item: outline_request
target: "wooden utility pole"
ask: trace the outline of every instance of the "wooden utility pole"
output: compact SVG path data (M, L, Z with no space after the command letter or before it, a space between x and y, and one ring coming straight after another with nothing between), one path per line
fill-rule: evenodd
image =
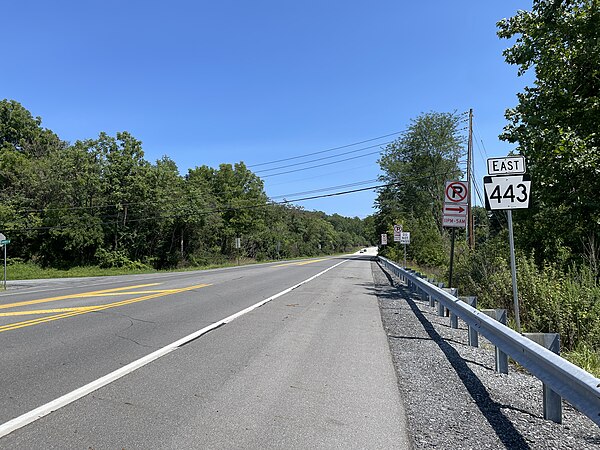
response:
M467 164L467 175L468 197L467 229L468 241L469 248L473 250L475 245L474 234L474 225L472 207L472 195L474 182L472 184L473 148L473 111L472 107L469 111L469 124L468 141Z

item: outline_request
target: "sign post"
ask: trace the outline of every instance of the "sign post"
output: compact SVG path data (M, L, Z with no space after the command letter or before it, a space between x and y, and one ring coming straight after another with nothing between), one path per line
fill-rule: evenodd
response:
M402 226L403 225L397 224L393 226L393 241L395 242L399 242L401 245Z
M399 225L397 224L393 226L394 235L393 238L394 242L400 242L401 238L402 230L402 225Z
M523 156L513 156L504 158L492 158L487 161L489 174L494 176L484 176L484 185L486 197L486 210L506 210L508 223L512 284L516 330L521 333L517 282L512 213L512 209L526 209L529 205L531 181L529 175L525 173L525 160Z
M240 263L240 255L241 243L241 239L240 237L236 237L235 240L235 246L237 258L237 264L239 267Z
M468 210L468 185L466 181L446 181L443 210L443 226L452 228L451 235L451 242L450 261L448 287L452 288L453 274L453 267L455 236L455 228L466 228L467 224Z
M403 268L406 269L406 267L407 245L410 244L410 232L401 232L400 241L399 241L404 247L404 264Z
M0 244L4 249L4 280L3 285L5 291L7 288L7 246L10 242L10 240L6 238L6 236L1 233L0 234Z

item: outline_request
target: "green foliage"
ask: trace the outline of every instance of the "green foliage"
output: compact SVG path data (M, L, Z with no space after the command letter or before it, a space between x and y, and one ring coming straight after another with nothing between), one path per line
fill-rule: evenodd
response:
M342 252L368 243L361 219L305 211L300 208L269 203L261 180L242 163L221 165L216 169L205 166L195 167L182 177L175 162L165 156L153 164L145 160L142 143L127 132L120 132L113 136L101 132L97 138L78 141L71 145L62 141L52 132L41 127L41 118L35 118L18 102L6 100L0 102L0 230L10 237L12 257L42 265L44 269L99 265L102 270L147 270L150 266L162 269L199 265L224 264L239 257L243 260L260 260L306 256ZM242 249L234 249L235 237L242 239Z
M561 353L561 355L576 365L584 369L598 378L600 378L600 352L584 342L580 342L575 349Z
M588 267L572 267L565 272L555 264L547 263L539 268L532 256L520 256L517 260L517 278L520 308L520 316L524 331L535 332L560 332L562 346L567 350L574 350L580 345L585 344L598 351L600 346L600 288L594 275ZM507 257L502 256L492 248L499 243L496 241L457 263L457 275L459 292L477 296L480 307L505 308L511 317L514 311L510 267Z
M425 215L431 217L441 234L442 208L446 180L458 179L461 175L458 163L462 150L463 139L458 131L459 117L451 113L432 113L424 114L413 120L405 133L394 142L386 147L379 162L383 173L381 180L388 184L395 184L380 190L377 202L381 214L419 217Z
M380 189L376 202L378 212L371 225L375 232L377 242L381 233L387 233L391 238L393 224L402 224L405 231L411 231L411 243L408 249L408 258L421 265L430 266L446 266L448 259L449 239L442 227L442 210L445 181L460 178L461 174L458 163L462 150L463 139L458 130L460 118L455 114L431 112L420 116L413 120L407 131L395 142L387 146L379 162L383 173L381 180L390 185ZM394 252L392 245L390 249L383 249L383 253L391 257Z
M500 138L518 144L517 151L526 156L535 191L530 217L526 221L525 243L530 249L537 248L538 261L553 258L553 254L562 247L579 261L586 259L599 271L600 241L600 128L600 7L597 0L572 0L557 2L534 0L532 11L520 11L513 17L499 22L499 36L505 38L517 37L515 44L504 52L507 63L518 66L520 76L531 68L535 68L535 83L518 95L519 104L505 113L509 122Z
M132 261L121 251L109 251L102 248L98 248L95 254L95 257L100 268L123 268L129 270L148 270L151 268L138 261Z

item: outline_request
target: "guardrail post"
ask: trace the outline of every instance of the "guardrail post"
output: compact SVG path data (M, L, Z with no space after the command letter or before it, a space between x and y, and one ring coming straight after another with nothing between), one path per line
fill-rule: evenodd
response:
M422 287L418 286L417 287L418 294L421 299L421 300L426 301L428 296L426 292ZM426 280L426 276L422 274L418 273L419 278Z
M418 287L417 283L413 282L412 285L411 291L414 293L418 293ZM416 277L420 277L420 273L416 271L413 271L413 275Z
M448 316L449 314L450 320L450 324L451 328L456 329L458 328L458 316L452 312L452 311L447 308L446 309L446 316ZM458 292L457 288L445 288L445 291L449 293L451 295L455 297L458 297Z
M441 302L438 299L437 301L437 312L438 316L444 316L445 314L445 309ZM444 288L444 283L442 282L438 282L438 287L440 288Z
M469 325L468 326L468 346L478 347L478 334L475 328ZM467 296L465 297L458 297L463 301L471 306L471 307L476 308L477 304L477 298L474 296Z
M446 292L453 296L456 296L457 292L457 289L455 288L445 288L442 286L441 286ZM444 316L448 317L450 315L450 311L448 308L444 308Z
M495 368L497 373L508 374L508 358L507 354L502 351L497 347L495 347ZM504 309L482 309L481 312L494 319L501 323L501 324L506 325L507 321L506 310Z
M435 307L435 300L432 295L428 294L427 296L429 301L429 306L431 307ZM434 284L435 279L429 278L427 280L430 284Z
M558 394L545 384L543 382L543 411L544 419L552 421L556 423L562 423L562 400L559 394ZM557 333L523 333L523 336L527 337L538 344L557 354L560 354L560 335Z

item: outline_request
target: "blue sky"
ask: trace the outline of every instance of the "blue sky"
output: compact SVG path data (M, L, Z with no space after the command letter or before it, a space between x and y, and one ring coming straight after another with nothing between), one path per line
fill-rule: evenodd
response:
M66 141L94 138L102 131L112 134L126 130L142 141L147 160L154 161L166 154L174 160L183 174L191 167L243 161L251 165L324 150L400 131L421 113L474 110L476 179L485 176L485 157L506 155L513 147L496 138L505 124L504 110L516 104L516 93L532 81L530 76L518 78L516 68L506 65L501 52L511 43L496 37L496 21L531 7L531 1L344 1L228 0L212 1L54 1L6 2L3 6L0 83L0 98L16 99ZM378 178L377 155L371 155L314 169L264 178L267 195L274 197L361 182ZM307 209L363 217L371 213L375 194L371 191L299 203ZM317 156L327 156L390 141L391 137ZM377 151L377 147L344 156L356 156ZM255 171L274 166L256 166ZM306 165L330 162L342 157Z

